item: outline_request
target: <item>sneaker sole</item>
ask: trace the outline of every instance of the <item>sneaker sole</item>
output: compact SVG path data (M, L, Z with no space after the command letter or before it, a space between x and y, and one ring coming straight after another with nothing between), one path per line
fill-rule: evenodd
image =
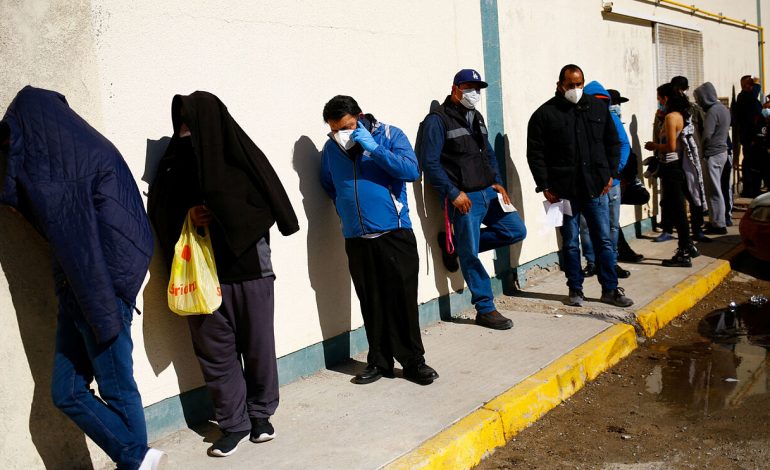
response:
M261 443L270 441L274 439L277 435L278 434L274 432L273 434L262 433L257 437L256 438L252 437L250 439L251 442L256 443Z
M208 455L215 457L225 457L229 456L233 454L237 451L239 445L250 437L247 435L241 439L231 451L227 452L222 452L221 450L217 449L210 448L208 451Z

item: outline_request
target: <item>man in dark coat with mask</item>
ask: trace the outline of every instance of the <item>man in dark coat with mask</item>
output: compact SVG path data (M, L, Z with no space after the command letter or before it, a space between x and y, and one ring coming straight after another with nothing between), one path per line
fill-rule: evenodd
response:
M135 299L145 277L153 249L152 233L137 186L127 165L116 148L70 108L61 93L28 87L21 90L9 107L0 125L0 202L11 206L24 216L49 243L59 308L52 385L52 401L122 469L156 469L165 459L165 454L155 449L148 449L144 411L133 373L131 328ZM98 398L90 387L95 378L98 385Z
M553 203L565 200L571 208L571 214L565 212L561 232L563 241L562 256L562 269L565 273L569 290L567 304L579 306L585 301L583 290L584 275L580 265L579 218L582 213L587 223L598 266L598 279L602 287L601 302L627 308L634 303L617 284L616 255L610 235L608 194L614 179L619 179L620 142L607 105L593 96L583 93L584 77L582 68L570 63L561 69L555 95L534 112L528 124L527 147L527 159L538 191L543 193L548 202Z
M195 352L215 406L215 416L223 435L209 449L209 455L224 457L235 452L239 443L249 437L254 442L264 442L275 438L275 431L269 419L277 409L279 398L274 332L274 274L270 258L269 229L275 222L283 235L289 235L299 230L296 215L279 179L266 157L234 120L223 103L211 93L198 91L188 96L176 95L172 102L173 137L159 167L149 195L149 212L169 266L188 210L195 226L209 226L222 295L222 306L211 315L195 315L188 317Z

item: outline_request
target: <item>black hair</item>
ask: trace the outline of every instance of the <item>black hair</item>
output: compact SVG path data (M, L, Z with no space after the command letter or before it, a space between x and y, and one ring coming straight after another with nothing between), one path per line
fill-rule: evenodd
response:
M352 97L344 95L337 95L326 103L323 109L323 120L328 123L331 120L338 120L349 114L358 117L362 112L362 111L357 102Z
M559 74L559 83L562 83L564 80L567 72L572 71L579 71L581 75L584 79L584 74L582 70L578 65L572 64L568 64L563 67L562 68Z
M671 79L670 83L671 83L677 91L683 91L688 89L689 87L688 79L683 76L676 76Z
M690 107L690 103L686 96L680 92L670 82L657 87L658 96L667 98L666 107L666 114L673 112L679 112L685 121L689 120L690 115L689 111Z
M746 80L752 80L753 82L753 79L751 75L745 75L741 77L740 81L741 83Z

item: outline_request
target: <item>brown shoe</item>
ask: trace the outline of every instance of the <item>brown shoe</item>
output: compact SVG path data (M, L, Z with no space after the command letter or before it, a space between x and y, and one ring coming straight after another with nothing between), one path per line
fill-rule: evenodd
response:
M487 313L476 315L475 323L480 326L498 330L506 330L513 327L513 321L500 314L497 310Z

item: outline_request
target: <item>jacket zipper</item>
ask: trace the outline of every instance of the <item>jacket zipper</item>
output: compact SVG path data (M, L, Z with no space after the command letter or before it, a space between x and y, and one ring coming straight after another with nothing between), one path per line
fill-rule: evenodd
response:
M362 234L366 234L367 232L364 226L360 206L357 183L357 171L356 160L354 157L353 161L354 171L354 191L357 211L361 228Z
M401 224L400 211L397 206L396 202L396 198L394 195L393 190L391 185L388 185L388 191L391 201L392 202L398 223L398 227L401 228Z

